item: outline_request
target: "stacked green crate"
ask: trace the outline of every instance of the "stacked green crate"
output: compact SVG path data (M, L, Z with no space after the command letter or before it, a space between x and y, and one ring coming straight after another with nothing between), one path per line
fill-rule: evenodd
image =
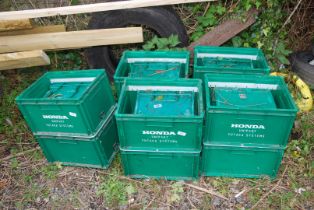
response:
M204 114L203 109L201 81L193 79L189 80L181 79L175 80L133 79L126 79L125 84L122 89L116 114L122 159L125 174L137 178L147 178L149 177L171 179L194 179L198 177L202 134L202 127Z
M66 165L75 165L105 168L108 166L116 150L115 146L118 139L117 134L114 116L115 104L110 85L104 70L91 70L83 71L75 71L49 72L45 74L16 98L17 104L25 119L39 143L45 155L49 162L60 162Z
M189 70L189 52L185 51L180 51L176 52L172 51L125 51L120 61L115 73L114 77L114 81L118 97L120 95L121 89L125 79L128 78L137 78L158 79L175 80L181 78L187 78Z
M263 53L260 49L254 48L241 48L225 47L203 46L196 46L194 52L194 67L193 78L198 78L204 80L204 75L210 73L231 74L265 75L269 74L270 70L267 64L267 62Z
M206 124L202 162L202 170L204 175L211 176L222 176L245 177L255 178L267 175L273 178L275 177L282 158L297 111L297 109L285 83L282 78L278 77L250 75L218 74L205 74L205 80L206 102Z

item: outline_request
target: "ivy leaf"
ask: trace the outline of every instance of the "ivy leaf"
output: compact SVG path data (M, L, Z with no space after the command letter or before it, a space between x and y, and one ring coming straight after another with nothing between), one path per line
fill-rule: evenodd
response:
M289 65L288 64L290 63L288 59L283 55L278 55L277 57L279 61L283 64Z
M268 26L267 28L263 28L263 30L262 31L265 36L268 36L269 31L270 33L270 28Z
M245 42L243 46L246 47L250 47L250 44L247 42Z
M256 47L260 48L264 45L261 41L257 41L257 45L259 45Z
M250 2L251 1L245 1L244 6L246 11L248 11L252 6Z
M237 36L233 38L232 37L232 42L234 47L241 47L243 43L242 39L238 36Z
M220 15L224 14L226 12L226 8L220 5L218 5L216 9L216 13Z
M261 2L257 0L255 3L256 8L259 9L259 7L263 4Z

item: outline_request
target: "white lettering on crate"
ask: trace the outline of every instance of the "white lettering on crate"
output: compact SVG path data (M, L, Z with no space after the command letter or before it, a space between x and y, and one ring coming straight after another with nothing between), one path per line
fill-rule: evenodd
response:
M175 136L177 135L182 136L186 136L187 134L186 132L180 131L175 132L173 131L153 131L146 130L142 131L142 134L145 135L158 135L171 136Z
M231 128L240 128L255 129L265 129L265 126L263 125L245 124L231 124Z
M69 112L69 115L73 117L77 117L77 114L73 112Z
M178 135L182 136L186 136L187 134L187 133L182 131L178 131L177 134Z
M172 131L149 131L145 130L147 131L142 131L142 134L145 135L176 135L176 133Z
M45 119L70 119L66 116L60 115L43 115L41 116Z

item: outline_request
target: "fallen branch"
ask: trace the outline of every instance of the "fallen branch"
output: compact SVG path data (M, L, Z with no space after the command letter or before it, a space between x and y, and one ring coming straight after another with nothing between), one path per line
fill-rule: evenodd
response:
M270 190L259 199L251 208L251 209L255 209L260 203L262 201L270 194L281 184L283 177L286 172L287 168L287 165L286 165L284 170L281 176L281 177L274 186L275 187L270 188L272 189Z
M21 152L13 155L10 155L6 157L1 159L0 161L4 161L14 158L21 156L26 154L37 150L41 148L38 146L37 147L32 149Z
M302 1L303 0L299 0L298 2L291 13L286 20L282 26L280 30L281 32L282 28L283 28L289 23L292 17L296 11Z
M186 183L183 184L191 188L207 193L217 197L221 198L225 200L228 200L226 197L219 193L215 192L211 190L210 190L200 187L190 184Z

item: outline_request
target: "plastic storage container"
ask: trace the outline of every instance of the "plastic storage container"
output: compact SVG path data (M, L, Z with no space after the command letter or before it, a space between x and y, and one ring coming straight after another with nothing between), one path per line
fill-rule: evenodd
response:
M35 136L45 156L49 162L59 162L64 165L75 166L91 167L96 168L107 168L110 164L117 150L118 138L116 124L114 117L114 110L112 110L110 115L105 119L101 122L101 126L96 133L92 135L87 137L77 136L59 136L37 135Z
M99 129L100 123L103 119L106 119L114 107L115 103L111 90L110 85L104 70L89 70L85 71L73 71L51 72L46 73L16 98L16 102L26 121L33 132L37 135L54 135L54 133L67 133L68 135L77 134L88 136Z
M226 145L204 144L202 154L202 175L209 176L222 176L231 177L254 178L259 178L264 176L268 176L272 178L275 178L283 156L284 148L278 147L267 147L263 148L255 147L245 147L230 145Z
M264 55L260 49L254 48L245 48L223 47L201 46L196 46L194 52L194 70L193 77L203 79L205 74L210 73L220 73L243 74L259 74L257 75L269 74L270 70Z
M114 81L118 97L120 95L121 89L125 79L128 78L137 78L160 79L164 79L168 80L173 79L184 78L188 77L189 65L189 52L185 51L174 52L168 51L125 51L120 61L115 73L114 77Z
M292 98L284 81L281 77L249 75L249 77L244 75L232 75L206 74L205 79L206 103L206 124L204 142L207 144L213 144L256 145L269 145L286 146L297 112L296 106Z
M121 148L128 150L145 150L168 151L189 151L200 150L201 146L203 118L204 114L203 107L201 81L196 79L187 80L183 79L174 81L167 80L159 81L155 80L127 79L123 87L116 114L120 144ZM161 112L155 111L154 110L165 109Z
M167 116L171 115L176 116L194 116L194 92L166 91L168 92L162 91L138 91L134 114L146 116Z
M143 151L135 151L125 150L120 148L123 166L125 175L129 176L133 178L153 178L171 180L188 180L197 179L199 175L200 153L199 151L189 152L169 152Z

